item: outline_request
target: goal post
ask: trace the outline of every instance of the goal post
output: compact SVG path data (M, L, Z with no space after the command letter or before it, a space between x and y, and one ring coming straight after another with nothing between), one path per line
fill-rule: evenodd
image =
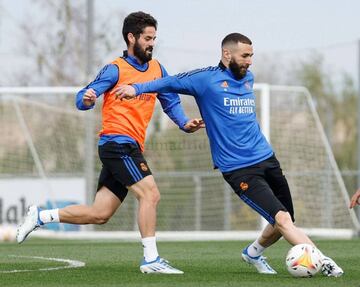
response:
M310 226L314 224L313 218L309 223L300 223L320 236L328 234L325 230L329 230L329 236L336 229L349 228L359 232L360 228L359 220L354 211L348 209L350 199L330 145L321 122L310 93L305 87L297 86L284 86L261 84L258 87L261 99L261 122L264 133L273 146L280 159L285 173L292 177L296 177L309 185L310 177L316 177L310 181L318 187L312 191L314 199L308 202L302 198L302 185L294 185L294 180L290 179L289 183L294 197L295 212L299 210L315 218L322 218L319 228L315 229ZM299 205L301 201L303 206L308 205L316 212L309 212ZM292 145L298 146L303 149L301 153ZM285 147L282 141L289 142ZM296 165L292 163L296 161Z
M308 89L304 87L282 86L271 86L271 90L276 93L276 92L283 93L292 90L300 95L304 95L307 106L318 131L318 136L317 142L323 147L319 148L326 154L327 158L327 167L330 171L325 172L332 177L334 178L330 180L334 182L336 187L330 187L336 189L340 191L334 196L340 196L340 200L344 201L346 207L350 206L350 199L344 182L337 164L328 139L326 135L310 93ZM360 231L360 224L355 212L352 210L348 209L353 228L358 232ZM335 210L331 209L329 217L336 217ZM325 193L325 197L328 198L334 195L330 192L331 196L327 196L326 190L322 193ZM330 202L336 198L332 198L328 201L326 200L325 202ZM316 162L316 157L312 159ZM327 209L326 205L322 208Z
M75 110L74 97L81 87L0 87L0 126L3 135L0 140L0 224L18 224L28 205L37 204L45 208L63 207L69 204L82 204L91 202L94 195L88 192L89 179L93 173L96 177L90 185L95 185L101 166L97 154L97 135L101 122L101 98L94 110L85 112ZM147 135L145 156L160 189L161 199L158 209L157 229L160 239L169 240L213 240L255 238L265 222L236 196L217 170L213 170L209 144L204 130L191 134L182 133L166 116L157 104ZM294 201L296 223L310 235L328 237L340 236L350 237L360 230L359 222L353 210L348 209L349 197L335 160L308 90L304 87L278 86L258 84L254 86L257 99L257 113L263 132L272 145L288 180ZM47 229L33 234L40 236L54 236L68 238L140 238L137 226L137 202L130 193L120 208L109 222L102 226L93 226L89 229L83 226L55 224L47 225ZM190 117L200 117L193 97L181 96L186 114ZM93 121L96 133L87 128L89 118ZM89 170L89 156L95 162L93 169ZM86 148L90 138L94 144L90 149ZM92 113L92 117L85 118L87 113Z

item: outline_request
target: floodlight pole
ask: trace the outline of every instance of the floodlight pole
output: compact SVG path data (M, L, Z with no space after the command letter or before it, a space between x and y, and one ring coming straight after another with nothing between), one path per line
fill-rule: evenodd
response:
M94 111L86 111L85 136L85 165L86 191L86 203L91 204L93 200L94 196L94 176L95 172L94 155L94 144L95 146L94 132L95 128L94 123ZM94 6L94 0L87 0L87 21L86 23L87 27L86 48L87 46L86 57L86 70L85 81L88 82L92 76L93 64L93 44L94 40L93 34Z
M261 99L261 103L260 109L261 107L261 128L264 135L268 142L271 144L271 139L270 132L271 134L270 125L270 116L271 118L270 109L270 85L268 84L263 84L261 87L261 96L260 101ZM262 216L260 223L260 226L261 230L264 230L268 223Z

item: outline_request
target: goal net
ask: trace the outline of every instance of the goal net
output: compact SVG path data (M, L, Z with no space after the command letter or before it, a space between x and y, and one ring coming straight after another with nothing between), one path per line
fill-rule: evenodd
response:
M76 110L73 97L80 88L75 87L41 88L0 88L0 127L2 134L0 141L0 224L17 225L25 213L27 205L36 204L44 208L60 208L69 204L91 203L95 192L97 180L101 165L97 155L97 133L100 129L101 117L100 112L101 100L93 111L84 112ZM183 233L193 239L200 234L222 240L224 234L248 235L252 237L265 225L258 215L242 202L223 179L220 172L213 169L208 140L204 130L189 135L178 129L166 116L158 104L147 134L145 157L153 173L161 193L161 199L158 209L157 229L160 234L170 233L179 239ZM258 103L258 118L266 135L273 147L288 180L294 201L296 224L312 235L332 236L337 233L349 237L360 227L355 214L347 208L349 197L345 187L308 91L302 87L272 86L261 84L255 86ZM138 238L137 215L137 202L130 193L121 207L107 224L100 226L82 226L63 224L46 225L47 230L61 231L57 234L69 233L73 237L83 234L112 234L118 235L135 234ZM198 109L192 97L182 96L183 105L188 117L199 117Z

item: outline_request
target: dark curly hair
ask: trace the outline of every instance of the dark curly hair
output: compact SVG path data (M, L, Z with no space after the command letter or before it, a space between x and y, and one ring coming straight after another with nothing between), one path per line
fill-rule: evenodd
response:
M145 28L150 26L155 28L156 31L157 27L157 20L149 14L139 11L140 12L135 12L128 15L124 20L123 27L122 31L123 37L127 45L129 44L129 41L127 37L128 33L132 33L136 39L138 39Z

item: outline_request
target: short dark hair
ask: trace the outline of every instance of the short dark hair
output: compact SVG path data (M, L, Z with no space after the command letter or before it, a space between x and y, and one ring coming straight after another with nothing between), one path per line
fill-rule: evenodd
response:
M239 33L230 33L232 34L228 34L222 41L221 46L224 47L224 45L231 43L237 44L238 42L246 44L252 45L252 41L246 36Z
M124 20L123 27L122 31L123 37L127 45L129 44L129 41L127 37L128 33L132 33L135 37L137 39L138 39L145 28L150 26L155 28L156 31L157 27L157 20L149 14L140 11L138 12L134 12L128 15Z

